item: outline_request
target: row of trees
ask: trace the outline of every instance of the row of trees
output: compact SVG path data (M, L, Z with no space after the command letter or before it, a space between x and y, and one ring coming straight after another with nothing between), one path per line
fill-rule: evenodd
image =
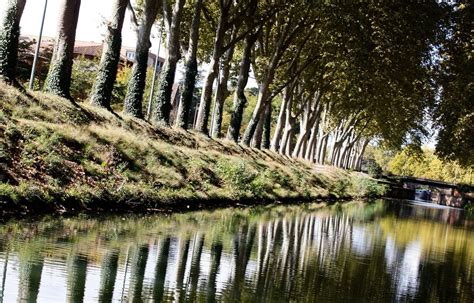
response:
M163 22L166 34L166 60L162 70L150 121L157 125L191 128L215 138L223 137L257 148L267 148L287 156L354 169L360 168L362 156L369 142L375 138L388 147L398 147L408 143L418 143L426 133L425 122L427 111L439 102L440 82L436 77L443 54L435 54L436 50L457 52L457 47L464 47L453 38L453 28L462 22L451 16L472 11L472 5L465 4L450 6L432 0L419 4L408 0L401 3L355 2L351 3L272 0L213 1L199 0L138 0L132 10L129 0L112 0L111 17L107 24L103 52L90 99L93 105L109 108L120 57L121 33L127 7L131 8L137 34L136 59L123 105L123 113L143 119L142 108L151 29L156 22ZM58 35L44 90L71 99L70 92L73 49L81 0L63 0L59 16ZM20 18L26 0L9 0L0 41L0 75L9 82L14 82ZM171 119L171 94L179 61L185 66L175 120ZM248 102L246 89L250 75L254 75L258 88L257 100L249 121L243 121L243 114ZM196 89L199 63L206 63L207 68L202 84L200 100L195 118L189 114ZM224 103L233 98L233 107L228 130L222 129ZM448 87L452 81L444 81Z

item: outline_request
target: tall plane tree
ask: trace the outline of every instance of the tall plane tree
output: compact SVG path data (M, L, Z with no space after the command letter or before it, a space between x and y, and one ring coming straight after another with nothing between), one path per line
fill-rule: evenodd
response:
M1 25L0 32L0 79L2 79L9 83L15 83L15 73L17 58L18 43L20 32L20 26L19 26L21 18L26 2L26 0L8 0L7 4L5 8L4 15Z
M73 61L73 55L77 25L79 14L81 0L62 0L59 12L58 25L58 31L48 74L45 85L45 89L46 91L65 98L71 99L70 91L71 77Z
M255 11L257 0L252 0L235 2L230 0L220 0L218 4L218 17L217 21L212 18L208 11L205 15L210 24L215 25L215 34L209 66L204 82L195 129L208 135L208 126L212 96L213 85L218 73L218 66L221 56L230 48L234 46L237 42L242 40L252 31L248 29L231 38L226 42L226 35L230 36L228 32L234 27L238 29L246 18L248 11ZM258 22L263 22L264 18L256 18Z
M168 0L163 0L163 9L165 22L167 30L167 48L168 54L163 69L160 74L160 82L156 98L155 117L155 123L168 125L169 123L171 107L171 96L176 70L177 63L180 57L179 41L180 35L180 26L185 0L175 0L173 11Z
M156 19L161 6L161 0L144 0L143 7L140 17L140 23L137 30L137 41L135 51L135 62L132 69L132 74L127 89L127 91L124 103L124 113L139 118L143 118L142 107L142 102L145 86L149 50L151 46L150 37L152 27ZM159 54L157 54L157 61L159 58Z
M255 43L257 39L259 31L257 33L247 36L244 44L242 57L240 63L240 69L238 78L237 82L237 86L234 95L233 110L230 123L227 134L228 139L237 142L240 134L240 129L242 124L243 114L245 107L247 103L247 99L245 95L245 87L247 86L251 64L251 60L252 50Z
M129 0L114 0L112 4L110 21L106 24L107 31L100 64L97 76L92 90L91 99L91 104L102 107L110 108L110 102L112 95L113 88L116 77L118 65L120 58L120 52L122 41L122 28L126 10Z
M197 56L199 36L200 18L203 0L196 0L194 7L193 19L192 19L189 36L189 42L185 58L185 64L184 79L181 88L181 94L176 118L175 125L184 129L188 129L189 119L189 114L193 98L194 91L197 73L198 71Z

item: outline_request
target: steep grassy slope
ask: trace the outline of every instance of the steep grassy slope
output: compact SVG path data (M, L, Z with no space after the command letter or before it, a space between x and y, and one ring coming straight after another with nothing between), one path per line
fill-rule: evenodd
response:
M192 207L197 203L226 202L295 199L311 199L338 196L365 195L377 190L372 181L361 175L330 168L318 173L311 164L286 158L268 151L262 151L244 147L222 140L213 140L197 133L165 128L155 128L146 122L115 114L82 104L76 105L66 100L41 93L24 94L15 89L0 83L0 193L0 208L5 212L43 212L79 210L158 209L169 206L178 207Z

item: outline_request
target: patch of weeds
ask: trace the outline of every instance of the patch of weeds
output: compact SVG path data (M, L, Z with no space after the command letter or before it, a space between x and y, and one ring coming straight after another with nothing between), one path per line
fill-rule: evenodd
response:
M12 123L8 123L6 126L4 133L5 137L9 142L13 143L23 138L21 132L17 127L16 125Z
M348 192L351 186L351 182L348 178L344 178L336 181L332 184L330 185L329 189L329 193L337 197L338 198L344 197L348 195Z
M204 184L218 185L219 181L215 173L209 167L209 163L199 159L193 159L188 162L187 173L187 180L191 185L196 186L200 186Z
M278 170L274 169L268 169L265 171L265 175L273 183L275 187L280 187L287 188L291 187L291 178L286 174L285 174Z
M16 187L6 183L0 183L0 201L11 201L15 203L18 203L21 197L20 196L18 192Z
M223 181L229 186L237 191L251 191L252 187L251 183L256 179L257 174L252 171L242 160L238 161L230 161L227 159L222 159L217 162L217 170L218 174Z

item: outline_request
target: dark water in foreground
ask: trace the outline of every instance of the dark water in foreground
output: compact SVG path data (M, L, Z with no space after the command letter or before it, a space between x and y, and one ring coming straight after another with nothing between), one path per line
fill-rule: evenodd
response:
M350 203L344 206L324 207L317 205L259 207L241 210L229 209L162 216L96 219L87 217L67 219L45 219L40 222L14 222L0 226L0 302L36 301L41 302L109 302L194 301L203 302L253 302L262 301L289 302L383 302L404 301L449 302L474 302L474 221L465 219L463 211L447 208L431 208L421 204L380 201L372 204Z

